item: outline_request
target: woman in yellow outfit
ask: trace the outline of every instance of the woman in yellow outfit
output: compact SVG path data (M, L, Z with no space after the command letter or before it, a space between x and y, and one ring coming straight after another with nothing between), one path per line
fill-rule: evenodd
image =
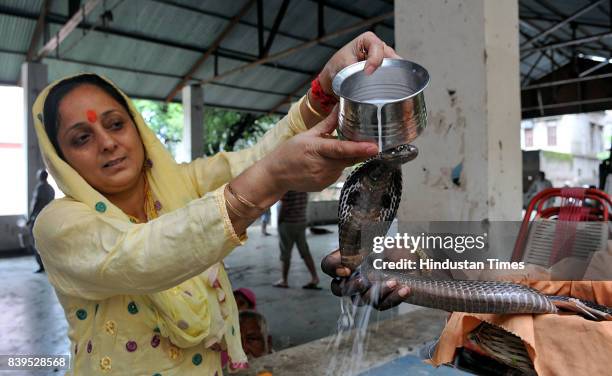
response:
M237 310L228 278L221 262L230 251L246 241L246 228L288 190L305 191L320 190L336 180L343 168L378 152L373 144L334 140L329 137L336 125L336 114L327 115L326 107L310 92L291 108L288 114L252 148L238 152L222 153L186 164L177 164L145 123L128 98L110 82L98 76L85 74L57 81L42 91L33 108L36 130L45 164L67 197L52 202L39 215L34 230L35 239L46 269L67 317L73 357L72 375L160 375L221 374L220 351L227 350L231 369L245 368L247 359L241 347ZM330 59L319 76L319 84L324 93L331 93L331 80L340 69L359 60L367 60L366 72L370 73L380 65L383 57L399 57L372 33L364 33L342 48Z

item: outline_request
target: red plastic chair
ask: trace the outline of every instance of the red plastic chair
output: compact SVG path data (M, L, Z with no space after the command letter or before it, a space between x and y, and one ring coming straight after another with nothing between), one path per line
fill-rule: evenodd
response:
M555 219L561 221L556 229L555 234L571 235L576 228L572 226L572 222L591 221L608 221L612 202L607 194L601 190L590 188L551 188L541 191L532 198L528 206L519 231L511 260L516 261L523 261L526 244L532 222L542 218ZM555 236L550 261L550 265L567 256L568 248L561 244L560 236ZM558 198L561 200L561 205L545 208L545 203ZM592 206L586 206L588 199ZM535 218L531 219L535 209Z

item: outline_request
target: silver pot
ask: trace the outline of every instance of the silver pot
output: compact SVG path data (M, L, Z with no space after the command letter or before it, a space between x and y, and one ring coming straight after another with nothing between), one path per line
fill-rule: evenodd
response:
M333 90L339 98L339 123L338 132L340 138L355 141L366 141L379 142L378 110L380 106L381 130L381 151L400 145L412 142L423 130L426 126L427 119L426 108L423 91L429 82L429 75L426 69L415 63L406 60L394 59L384 59L382 65L371 75L367 76L364 72L365 61L353 64L340 71L333 80Z

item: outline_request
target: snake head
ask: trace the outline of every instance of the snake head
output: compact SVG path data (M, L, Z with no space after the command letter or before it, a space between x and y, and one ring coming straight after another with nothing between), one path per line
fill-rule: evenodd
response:
M381 160L390 163L400 165L408 162L412 160L417 157L418 153L418 149L414 146L409 144L404 144L386 150L381 153Z

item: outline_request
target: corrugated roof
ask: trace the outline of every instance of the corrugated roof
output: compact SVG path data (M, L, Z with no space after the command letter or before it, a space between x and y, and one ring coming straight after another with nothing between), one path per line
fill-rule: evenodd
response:
M519 4L520 8L521 30L521 44L555 25L595 2L591 0L556 1L544 0L520 0ZM531 71L529 77L525 80L525 84L535 81L559 67L568 63L572 57L572 49L575 48L579 52L589 51L604 55L609 55L612 44L610 38L598 41L576 45L560 49L553 49L522 54L521 61L521 74L526 75ZM596 7L588 11L546 36L539 39L531 46L546 45L558 42L594 35L612 30L612 20L610 16L610 1L600 1ZM572 25L576 26L575 36L573 32ZM537 66L532 69L532 65L538 60Z
M150 98L163 99L212 43L247 1L125 0L107 0L88 15L83 24L63 41L58 49L44 59L49 66L49 80L82 71L91 71L106 75L132 95ZM321 45L315 46L279 60L234 74L207 85L205 99L207 103L236 108L269 111L321 68L337 48L366 28ZM17 83L20 63L24 61L42 2L9 0L0 4L0 60L0 82ZM205 79L221 73L259 59L256 1L239 23L222 42L215 56L210 58L195 72L194 79ZM299 45L317 36L317 21L318 3L314 1L291 1L269 53L273 54ZM391 4L381 1L360 17L355 15L356 10L341 11L342 7L353 6L348 1L333 1L325 10L325 32L332 32L352 25L366 18L393 9ZM55 35L69 18L67 1L53 1L48 16L47 37ZM267 0L263 9L264 41L268 39L283 0ZM113 20L102 25L100 17L104 11L112 8Z
M49 66L49 79L53 80L80 71L92 71L106 75L132 95L149 98L163 99L217 37L247 1L195 0L106 0L93 11L79 27L45 61ZM289 94L301 95L307 87L299 87L316 73L339 47L368 28L364 28L266 64L254 67L207 84L205 88L205 101L210 104L256 111L270 111ZM3 0L0 7L0 83L17 83L21 64L24 61L43 0ZM257 1L238 24L222 42L218 50L194 74L194 80L203 80L259 59ZM523 85L528 85L571 61L573 52L610 57L611 39L596 41L542 52L538 50L522 52L520 67ZM296 47L318 36L318 0L293 0L289 4L269 53L273 54ZM550 0L520 0L520 39L522 44L592 3L594 0L555 1ZM343 29L361 21L393 10L393 2L389 0L325 0L324 31L328 33ZM569 23L533 43L530 48L612 31L609 0L574 19L575 31ZM52 1L47 21L47 38L54 35L68 19L68 1ZM283 0L267 0L263 3L264 43L268 38ZM393 18L376 24L376 33L390 45L394 44ZM112 10L113 20L102 25L100 17L107 10Z

